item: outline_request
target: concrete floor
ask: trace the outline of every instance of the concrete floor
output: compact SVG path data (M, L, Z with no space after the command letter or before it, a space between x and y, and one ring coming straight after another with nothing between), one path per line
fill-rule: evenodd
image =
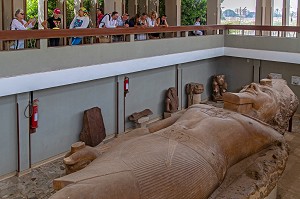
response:
M0 198L19 199L46 199L56 192L52 189L52 180L59 177L63 176L65 172L64 166L62 162L62 158L54 161L33 169L31 173L18 178L19 177L12 177L6 180L0 181ZM290 154L287 166L280 181L279 180L277 199L300 199L300 118L295 117L293 123L293 133L286 133L285 136L290 146Z

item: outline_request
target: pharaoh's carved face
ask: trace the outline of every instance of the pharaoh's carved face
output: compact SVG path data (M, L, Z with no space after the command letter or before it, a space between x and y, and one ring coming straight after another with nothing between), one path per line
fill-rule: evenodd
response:
M248 100L252 105L252 112L248 113L248 114L257 118L263 121L266 121L272 119L270 118L274 118L277 111L279 105L276 99L276 91L272 88L268 86L258 84L254 83L251 83L251 84L247 86L239 92L243 94L241 97L246 98L248 98Z
M299 102L297 96L293 92L287 85L286 81L281 79L270 80L268 79L263 79L260 84L252 83L244 88L238 93L225 93L223 97L224 101L224 108L254 117L271 125L275 128L281 132L284 132L287 128L289 120L293 115L297 109Z

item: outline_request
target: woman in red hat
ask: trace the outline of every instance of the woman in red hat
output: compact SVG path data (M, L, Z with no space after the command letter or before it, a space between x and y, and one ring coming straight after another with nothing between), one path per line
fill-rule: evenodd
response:
M61 22L61 18L58 16L62 13L61 12L59 8L55 8L53 11L53 16L49 18L40 24L46 29L48 29L48 27L51 29L60 29ZM60 38L52 38L48 39L50 40L50 46L59 46L59 44Z

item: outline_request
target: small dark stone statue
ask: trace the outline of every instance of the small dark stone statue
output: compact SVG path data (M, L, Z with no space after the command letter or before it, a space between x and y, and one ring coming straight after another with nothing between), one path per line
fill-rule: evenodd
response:
M204 89L204 88L203 84L197 83L190 83L186 84L186 93L188 98L187 102L188 100L188 107L194 104L200 104L201 100L201 94L203 93Z
M106 136L106 133L102 115L101 110L99 107L95 107L84 111L83 123L83 127L82 130L80 134L80 141L86 142L85 143L85 144L92 147L96 146L104 140Z
M217 101L223 101L223 92L224 94L227 90L227 82L225 80L225 75L215 75L213 76L212 87L213 89L212 100L216 102Z
M177 91L176 88L172 87L168 89L166 93L165 106L165 111L169 113L173 113L177 111L178 111L178 109L179 103L178 105L179 100L177 95Z

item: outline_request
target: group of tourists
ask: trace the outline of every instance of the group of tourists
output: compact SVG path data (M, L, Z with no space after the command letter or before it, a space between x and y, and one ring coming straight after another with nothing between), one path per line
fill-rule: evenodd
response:
M167 16L162 14L159 18L155 11L150 12L149 16L147 13L137 14L130 18L129 14L126 13L120 16L118 12L115 11L111 13L103 14L103 10L97 7L97 22L96 24L98 28L115 28L124 27L122 28L131 27L168 27ZM34 27L37 21L36 19L29 19L27 23L24 19L24 12L21 8L15 11L15 17L12 21L11 26L11 30L26 30ZM73 29L88 28L91 23L87 9L81 6L77 14L72 21L68 29ZM42 22L41 25L46 29L61 29L61 18L58 16L61 14L61 10L58 8L53 9L53 16ZM135 40L157 39L161 37L160 33L152 33L150 34L139 34L135 35ZM24 40L18 40L13 42L10 46L11 49L20 49L24 48ZM52 38L48 40L50 46L59 46L60 38ZM82 39L81 37L73 37L71 43L73 45L77 45L81 43ZM125 37L121 36L113 36L113 41L123 41ZM194 34L196 35L200 35L203 33L200 31L195 31ZM200 17L199 20L197 18L195 25L200 25Z

